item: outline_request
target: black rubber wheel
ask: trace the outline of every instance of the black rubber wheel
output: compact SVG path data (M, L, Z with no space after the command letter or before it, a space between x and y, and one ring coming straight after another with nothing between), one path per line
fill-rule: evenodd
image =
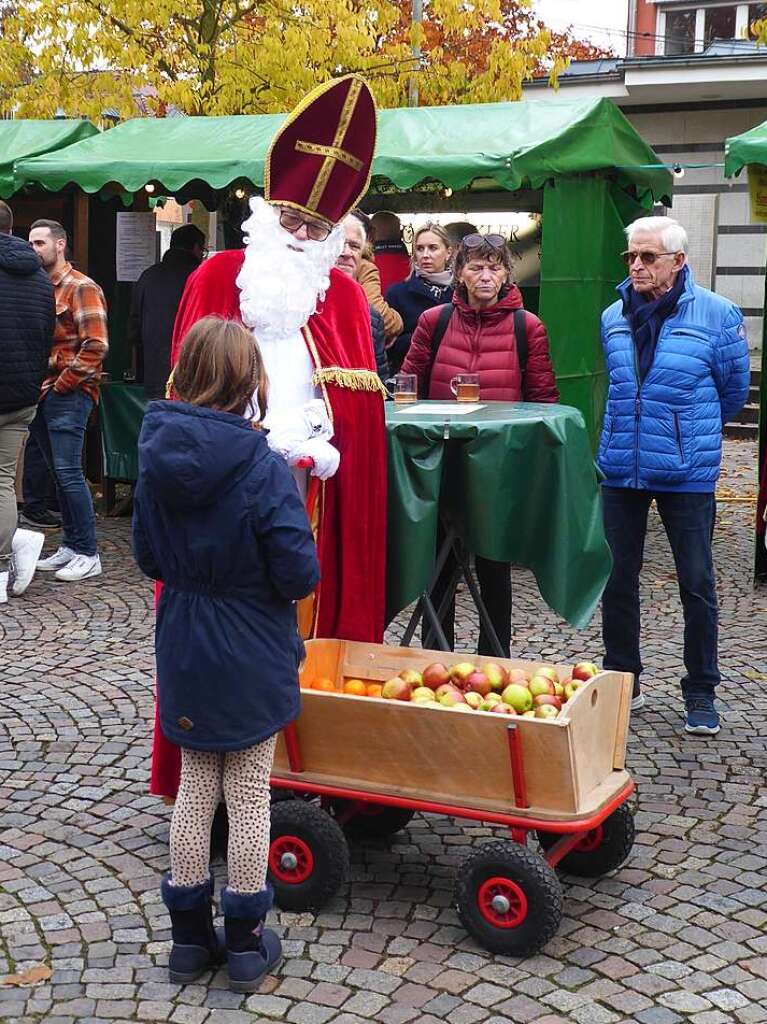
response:
M217 806L212 824L211 833L210 858L212 862L218 860L226 862L228 850L229 824L226 804L222 801ZM271 800L272 804L286 800L295 799L294 794L288 790L276 788L270 791Z
M460 919L469 934L484 948L492 952L514 957L526 956L539 952L557 932L562 918L562 893L556 873L539 855L509 840L496 840L481 847L467 859L457 874L454 893L455 905Z
M355 802L341 799L332 799L331 809L335 819L351 839L384 839L406 828L416 813L412 809L369 803L363 808L349 813Z
M333 897L349 874L350 862L348 846L342 831L333 818L316 804L300 800L290 800L273 804L271 810L271 833L268 878L274 889L275 901L281 908L289 910L318 910Z
M597 828L588 833L575 848L566 855L557 865L558 869L577 876L592 878L600 877L620 867L627 859L633 846L635 837L635 827L633 813L629 805L624 803L620 806ZM547 852L561 836L556 834L538 831L537 837L542 849Z

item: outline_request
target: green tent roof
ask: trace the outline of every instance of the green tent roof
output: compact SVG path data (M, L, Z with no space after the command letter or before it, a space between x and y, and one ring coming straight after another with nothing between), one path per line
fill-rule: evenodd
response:
M725 143L725 176L732 176L738 173L748 164L755 163L767 165L767 120L765 122L740 135L728 138Z
M400 189L409 189L427 179L455 189L465 188L476 178L492 178L500 188L511 190L524 186L539 187L546 180L563 175L616 169L621 182L658 199L671 194L672 177L625 117L609 100L545 101L381 110L373 174ZM54 191L73 183L91 194L110 182L131 193L153 180L166 192L177 192L196 179L221 189L237 179L247 179L257 186L262 185L267 148L284 115L257 116L151 118L131 120L63 151L22 161L16 165L17 186L33 183Z
M18 120L0 120L0 197L9 197L19 186L14 179L14 164L22 159L48 153L71 145L98 133L98 129L89 121L80 119L32 120L20 119Z

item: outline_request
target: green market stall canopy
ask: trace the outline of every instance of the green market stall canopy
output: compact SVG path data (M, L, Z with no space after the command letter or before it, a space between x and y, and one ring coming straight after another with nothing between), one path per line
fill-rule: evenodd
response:
M557 177L604 171L646 204L650 198L660 201L671 194L672 176L615 105L604 98L573 101L545 101L381 110L373 173L373 189L379 181L405 191L425 181L461 190L480 178L499 189L537 188ZM259 188L263 183L265 159L270 141L285 115L152 118L134 119L59 152L16 161L16 188L35 184L54 192L72 184L91 194L110 184L132 194L151 181L164 193L178 193L197 180L219 190L238 180L247 180Z
M725 142L725 175L729 177L738 174L747 164L758 164L767 165L767 120L765 122L738 136L728 138Z
M14 167L18 162L70 146L99 133L97 128L87 120L62 119L46 120L10 119L12 120L0 120L0 198L8 198L20 187L14 182Z

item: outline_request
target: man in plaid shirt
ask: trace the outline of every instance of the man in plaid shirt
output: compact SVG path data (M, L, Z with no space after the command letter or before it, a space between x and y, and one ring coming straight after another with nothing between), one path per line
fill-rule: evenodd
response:
M99 575L102 570L97 548L93 502L82 471L82 454L86 425L98 397L103 360L108 350L106 303L102 290L94 281L74 269L66 259L67 234L60 223L49 220L37 220L32 224L29 240L54 286L56 309L56 320L48 374L43 382L37 414L30 427L56 480L63 521L63 542L54 554L38 563L38 569L55 572L56 580L71 582Z

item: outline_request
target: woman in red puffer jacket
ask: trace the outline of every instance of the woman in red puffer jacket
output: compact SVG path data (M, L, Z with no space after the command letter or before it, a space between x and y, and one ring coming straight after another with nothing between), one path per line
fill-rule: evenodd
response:
M455 256L453 310L432 366L432 338L444 306L425 311L419 319L401 372L417 374L420 394L430 399L453 399L449 381L458 373L478 373L481 401L519 401L557 403L559 395L550 358L548 338L543 323L533 314L524 312L528 353L524 375L521 371L514 328L514 311L522 308L521 294L511 280L511 256L502 235L466 235ZM510 657L512 589L510 563L493 561L476 556L475 567L483 600L505 657ZM451 552L431 597L437 609L454 573L455 561ZM453 597L441 621L450 648L454 646L455 601ZM477 654L495 655L484 627L480 629ZM424 647L428 627L423 623Z
M527 359L524 375L521 371L514 329L514 310L523 308L521 293L511 279L511 261L509 251L502 236L472 234L463 239L455 256L453 309L428 380L432 349L432 338L442 307L428 309L420 316L401 372L417 374L420 394L430 399L447 400L454 398L449 382L457 373L479 374L480 398L485 401L519 401L556 403L559 397L549 352L549 343L544 325L534 314L526 312Z

